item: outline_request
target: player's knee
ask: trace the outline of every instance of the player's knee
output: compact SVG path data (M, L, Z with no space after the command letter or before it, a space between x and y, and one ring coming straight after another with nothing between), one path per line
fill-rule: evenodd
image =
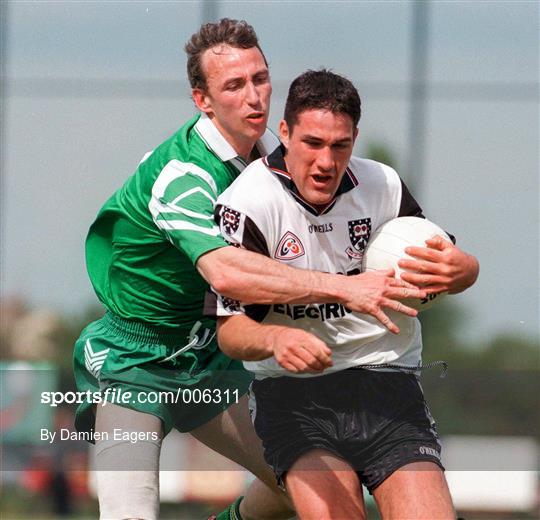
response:
M366 519L362 490L357 477L353 472L340 472L313 470L296 470L285 475L285 485L301 518L354 518L360 520Z

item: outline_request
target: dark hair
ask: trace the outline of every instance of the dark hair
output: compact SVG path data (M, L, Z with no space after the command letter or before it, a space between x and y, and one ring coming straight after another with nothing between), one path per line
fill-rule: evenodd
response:
M314 109L321 109L330 111L334 113L343 113L349 115L356 127L360 119L361 113L361 101L357 90L349 80L342 76L333 73L325 69L317 71L309 70L297 77L290 86L285 107L284 118L291 132L293 127L297 122L299 115L304 111Z
M186 44L184 49L188 56L187 69L187 73L191 88L198 88L203 90L207 89L206 78L202 69L201 60L202 54L207 50L221 44L228 45L232 47L247 49L255 47L259 49L266 63L266 59L259 45L257 36L253 27L243 20L239 21L234 19L224 18L215 23L209 23L202 25L198 32L192 35L190 39Z

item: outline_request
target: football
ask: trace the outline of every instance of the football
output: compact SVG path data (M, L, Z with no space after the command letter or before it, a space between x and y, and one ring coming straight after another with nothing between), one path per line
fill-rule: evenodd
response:
M367 271L394 268L398 279L403 271L397 263L400 258L412 258L403 251L408 246L426 247L425 240L437 235L450 242L451 240L445 231L429 220L417 217L400 217L391 220L379 227L370 238L363 255L362 270ZM411 298L402 301L407 305L420 311L430 308L442 299L447 293L429 294L425 299Z

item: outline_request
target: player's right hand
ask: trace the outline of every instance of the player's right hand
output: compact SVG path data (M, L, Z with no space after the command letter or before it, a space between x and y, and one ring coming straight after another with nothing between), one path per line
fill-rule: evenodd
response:
M325 369L332 366L331 349L322 341L312 334L300 329L285 327L276 327L271 333L271 337L267 338L271 343L275 358L280 366L293 373L314 373L321 372Z
M377 319L393 333L398 334L399 329L382 309L386 308L413 317L417 315L418 311L403 304L400 300L408 298L426 298L426 292L409 283L394 277L395 273L393 269L371 271L352 276L344 277L345 300L341 302L349 309L353 311L371 315Z

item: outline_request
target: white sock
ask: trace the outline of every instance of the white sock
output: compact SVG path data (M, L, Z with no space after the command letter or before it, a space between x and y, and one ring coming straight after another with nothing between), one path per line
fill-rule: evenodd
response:
M139 440L132 442L125 440L103 440L96 443L95 454L96 474L101 520L115 520L134 519L157 520L159 513L159 460L161 445L161 439L156 440Z

